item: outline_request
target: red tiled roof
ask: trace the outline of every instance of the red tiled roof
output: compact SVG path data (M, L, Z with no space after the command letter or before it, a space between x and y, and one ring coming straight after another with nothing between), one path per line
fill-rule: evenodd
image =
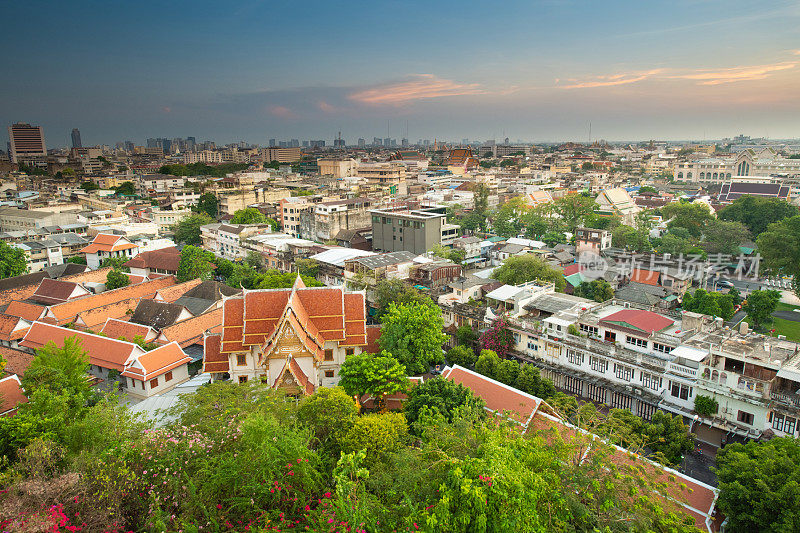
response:
M133 268L166 270L172 273L177 273L180 260L180 253L175 246L161 249L138 253L135 257L123 264Z
M129 279L129 284L132 285L138 284L143 282L147 279L145 276L135 275L128 273L122 273L125 274Z
M470 388L474 395L484 400L486 409L498 413L507 412L512 419L526 427L530 422L534 414L537 410L542 400L519 390L486 377L478 373L456 365L444 373L443 377Z
M370 325L366 327L366 336L367 340L366 345L363 350L368 353L380 353L381 349L378 343L379 338L381 333L381 325Z
M135 310L140 299L138 296L133 298L129 298L90 309L79 314L76 318L76 323L80 323L87 328L93 329L104 324L108 318L123 318Z
M191 361L190 357L186 355L176 342L172 342L163 346L142 354L131 361L121 375L144 381L152 379Z
M20 404L28 402L28 398L24 395L19 378L15 375L0 379L0 416L12 416Z
M579 263L573 263L571 264L566 266L563 270L563 274L565 277L577 273L581 270L581 264Z
M20 317L32 322L33 321L39 319L44 312L46 308L43 306L27 302L15 300L10 303L4 312L7 315Z
M125 364L132 356L144 352L138 345L76 330L61 327L40 322L34 322L20 344L25 347L37 349L52 341L59 347L63 346L65 338L75 336L80 340L82 348L87 352L90 364L109 369L114 369L120 371L124 370Z
M10 340L13 333L17 330L20 325L21 318L4 314L0 314L0 339ZM22 326L24 327L28 323L23 321Z
M673 324L675 321L651 311L632 309L623 309L601 319L600 324L607 323L619 326L625 327L647 333L648 335L666 328Z
M165 288L158 290L154 299L165 302L173 303L187 292L192 289L201 284L203 280L197 279L193 279L186 282L176 284L170 287ZM161 275L155 275L151 278L156 280L156 277L161 277Z
M37 279L34 283L0 292L0 306L16 300L26 300L32 296L40 284L40 279ZM93 282L105 282L108 273L112 267L107 267L101 269L83 272L59 278L62 281L73 281L78 283Z
M203 371L204 373L208 372L212 373L229 371L229 362L228 355L220 352L221 343L221 339L220 335L207 335L204 339L204 348Z
M655 286L659 286L659 272L642 269L634 269L631 276L631 281L635 281L637 282Z
M157 332L148 326L134 323L116 318L108 318L100 332L111 338L118 339L122 337L131 341L134 337L139 336L146 340L157 337Z
M25 373L33 360L34 355L23 351L3 346L0 346L0 356L7 362L3 370L7 374L15 374L21 376Z
M174 341L179 343L182 349L192 344L202 344L204 332L222 324L222 318L223 310L220 308L177 323L162 329L161 334L168 342Z

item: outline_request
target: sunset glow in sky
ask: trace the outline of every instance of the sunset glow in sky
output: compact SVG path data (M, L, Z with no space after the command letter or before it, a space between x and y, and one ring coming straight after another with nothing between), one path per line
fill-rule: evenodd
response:
M333 139L340 129L347 142L380 136L402 137L408 122L409 138L469 139L586 140L590 121L593 137L611 140L717 138L739 134L800 138L800 2L680 1L665 2L617 1L430 2L314 2L38 2L32 0L5 4L0 29L5 77L0 87L0 115L6 124L19 121L43 125L49 146L67 145L70 129L79 127L85 144L131 140L141 145L146 137L195 137L226 142L242 140L263 144L270 138Z

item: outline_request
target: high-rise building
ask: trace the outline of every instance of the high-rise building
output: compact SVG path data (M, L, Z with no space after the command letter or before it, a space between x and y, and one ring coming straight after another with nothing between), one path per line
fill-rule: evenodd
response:
M373 140L373 146L382 146L382 139L377 137L374 137Z
M78 128L74 128L71 133L72 148L81 148L82 146L81 137L80 132Z
M402 138L401 142L401 146L404 147L408 147L409 145L409 140L406 138Z
M390 138L385 138L383 141L383 146L386 147L390 147L392 142L392 139Z
M366 145L365 139L363 138L359 138L358 141L358 147L360 148L364 148Z
M46 156L47 154L44 136L42 128L38 126L32 126L26 123L16 123L8 127L9 143L9 156L12 163L17 163L19 157L32 156Z
M273 147L277 146L276 139L272 138L273 139L269 139L269 147Z

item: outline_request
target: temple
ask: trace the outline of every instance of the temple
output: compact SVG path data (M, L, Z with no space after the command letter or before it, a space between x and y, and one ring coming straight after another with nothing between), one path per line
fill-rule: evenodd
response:
M205 347L204 371L219 380L228 374L232 380L241 383L256 379L294 395L312 394L319 386L334 386L339 382L338 370L346 356L367 351L374 351L374 341L380 330L366 325L365 296L363 292L348 292L342 287L305 287L299 276L291 289L246 290L242 295L225 299L223 305L222 332L206 334L204 341Z

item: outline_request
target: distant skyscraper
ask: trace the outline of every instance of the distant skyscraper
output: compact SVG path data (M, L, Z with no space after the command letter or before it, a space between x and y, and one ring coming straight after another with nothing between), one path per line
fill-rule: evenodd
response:
M365 139L363 138L359 138L358 141L358 147L360 148L364 148L366 145Z
M81 137L80 132L78 128L74 128L71 133L72 147L75 148L81 148L82 146Z
M375 137L373 139L373 146L382 146L382 139Z
M9 143L9 156L12 163L17 163L19 157L32 156L46 156L47 154L44 136L42 128L38 126L32 126L26 123L16 123L8 127Z
M269 147L275 147L277 146L276 139L272 138L273 139L269 139Z
M383 142L383 146L386 147L390 147L392 143L392 139L390 138L384 138Z
M299 147L300 145L299 140L297 139L291 139L289 142L289 147Z
M404 147L408 147L409 143L409 142L407 138L403 138L401 141L401 146Z

